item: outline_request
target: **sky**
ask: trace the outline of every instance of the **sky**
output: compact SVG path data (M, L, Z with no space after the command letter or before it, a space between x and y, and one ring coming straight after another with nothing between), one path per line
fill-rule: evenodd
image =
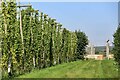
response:
M113 41L113 37L112 37L116 30L118 25L118 3L116 2L31 2L33 8L37 9L44 13L49 15L52 18L54 18L58 21L56 22L60 22L63 26L64 27L71 31L80 30L84 32L85 32L88 37L89 40L93 45L98 46L105 46L107 38L108 39L110 40L110 45Z
M118 14L119 12L118 17L118 22L120 25L120 2L119 0L118 7Z

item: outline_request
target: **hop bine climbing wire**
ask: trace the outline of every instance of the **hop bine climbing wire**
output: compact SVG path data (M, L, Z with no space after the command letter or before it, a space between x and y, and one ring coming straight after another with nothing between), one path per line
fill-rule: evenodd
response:
M44 12L39 12L39 10L36 10L32 8L32 5L20 5L20 2L17 6L17 3L12 1L8 1L10 2L2 2L1 5L1 17L0 15L1 23L0 21L1 25L0 30L1 30L0 34L2 35L1 38L1 50L0 48L2 55L2 61L1 66L2 64L2 69L3 77L9 76L9 77L13 76L13 77L24 73L32 71L34 69L40 69L63 63L77 60L77 45L78 39L76 33L68 30L66 28L62 28L62 24L58 23L55 19L50 18L48 15L43 13ZM87 38L84 33L84 37L87 39ZM84 49L85 47L87 44L84 45ZM78 31L81 33L83 33L83 32ZM83 49L79 49L82 50L84 50Z

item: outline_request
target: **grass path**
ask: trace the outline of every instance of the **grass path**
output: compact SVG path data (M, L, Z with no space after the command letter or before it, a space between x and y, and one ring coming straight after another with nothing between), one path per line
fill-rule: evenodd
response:
M104 77L103 73L102 64L101 66L102 62L103 61L99 61L98 66L96 69L96 73L98 74L95 74L96 79L97 78L101 78L102 77L103 78Z
M19 78L113 78L118 76L116 75L118 75L114 65L113 64L114 61L110 60L105 60L101 61L97 60L88 60L86 61L78 61L67 63L65 63L51 67L45 69L39 70L35 70L28 74L25 74L18 77ZM112 71L112 75L111 73Z
M113 62L115 61L110 60L112 61L106 60L105 60L101 62L103 63L101 65L103 70L103 74L104 76L102 77L107 77L112 78L112 76L118 77L118 72L117 72L115 67L117 66L113 65ZM109 74L109 75L108 76L108 74Z

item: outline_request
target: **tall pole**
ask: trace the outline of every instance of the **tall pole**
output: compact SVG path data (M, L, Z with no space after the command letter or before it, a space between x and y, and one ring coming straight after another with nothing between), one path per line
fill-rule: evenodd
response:
M91 55L93 55L93 45L91 43Z
M20 4L20 0L17 2L19 3L17 7L19 7L19 11L20 21L20 32L21 36L22 48L23 60L23 71L24 69L24 64L25 60L24 62L25 58L24 45L23 37L23 33L22 24L22 20L21 7L31 7L31 5L25 5L21 6Z
M106 45L106 58L109 59L109 40L107 40Z
M2 53L1 53L1 49L3 49L1 48L1 42L2 42L1 38L0 38L0 65L2 63ZM0 80L2 79L2 69L1 66L0 66ZM2 0L0 0L0 13L1 13L1 3L2 3ZM2 34L0 30L0 34ZM1 28L0 29L1 30ZM2 27L2 26L1 26Z
M33 10L35 11L30 11L31 13L30 17L30 21L31 33L31 38L32 38L31 42L33 45L33 34L32 30L33 32L32 27L32 14L37 11L40 11L38 10ZM33 57L33 61L34 69L36 66L36 61L35 52L34 55L32 51Z
M19 2L19 10L20 22L20 32L21 36L22 48L23 60L25 58L24 47L23 35L22 26L22 18L20 5L20 0ZM23 70L24 68L24 61L23 63Z

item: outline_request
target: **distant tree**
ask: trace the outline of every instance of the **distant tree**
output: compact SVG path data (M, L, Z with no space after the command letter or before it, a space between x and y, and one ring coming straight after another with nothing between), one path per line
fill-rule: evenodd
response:
M88 39L85 33L80 31L79 29L79 31L75 31L77 38L77 48L76 59L84 59L84 54L86 53L85 49L87 44L88 44Z
M97 51L96 50L95 54L99 54L101 52Z
M114 53L114 57L116 61L119 65L120 67L120 25L119 25L114 35L113 34L114 38L114 48L113 49Z

